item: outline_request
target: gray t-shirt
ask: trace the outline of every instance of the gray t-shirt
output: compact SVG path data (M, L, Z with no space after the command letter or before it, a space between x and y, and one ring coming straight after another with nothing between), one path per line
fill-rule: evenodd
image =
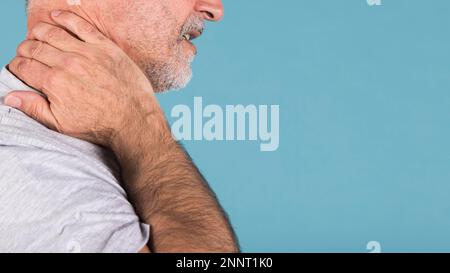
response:
M141 224L120 183L120 171L113 155L107 150L99 146L52 131L21 112L4 105L4 96L13 90L24 90L35 91L19 80L4 67L0 73L0 252L137 252L145 246L149 238L149 225Z

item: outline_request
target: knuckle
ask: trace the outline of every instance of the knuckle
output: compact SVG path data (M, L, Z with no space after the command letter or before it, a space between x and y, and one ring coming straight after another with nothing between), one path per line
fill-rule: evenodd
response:
M17 48L17 55L24 55L26 47L29 42L28 40L24 40L26 41L22 41Z
M52 41L56 39L61 40L64 38L63 30L59 28L53 27L46 32L45 39L48 41Z
M15 63L15 67L17 72L22 73L28 68L31 62L31 60L30 59L22 58L17 58Z
M31 30L31 33L35 36L37 37L41 32L41 29L44 29L45 24L44 24L41 22L37 23Z
M39 119L40 115L41 112L42 114L42 107L38 104L32 104L29 109L29 113L28 113L31 117L35 119Z
M34 41L36 42L32 42L30 48L31 58L33 58L37 57L41 53L43 49L44 43L40 41Z

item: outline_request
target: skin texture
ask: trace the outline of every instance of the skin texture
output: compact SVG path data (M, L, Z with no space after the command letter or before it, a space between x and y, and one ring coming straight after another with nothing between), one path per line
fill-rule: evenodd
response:
M168 124L154 94L151 75L138 60L152 61L145 50L135 49L125 41L118 42L119 36L112 34L116 31L103 23L105 30L95 24L94 16L83 16L73 10L48 13L42 21L31 20L28 38L17 48L17 55L8 66L9 70L29 85L41 91L46 97L33 93L20 91L13 92L6 97L5 103L22 111L53 130L110 148L115 154L122 169L123 183L130 200L141 219L152 226L151 240L143 252L239 252L236 238L228 220L215 195L186 152L172 137ZM195 8L204 4L208 7L221 6L220 0L199 1L187 0L160 0L145 3L172 3L172 11L181 22L193 14L210 20L213 12L200 11ZM97 1L121 4L123 0ZM186 44L185 53L192 52L193 48Z

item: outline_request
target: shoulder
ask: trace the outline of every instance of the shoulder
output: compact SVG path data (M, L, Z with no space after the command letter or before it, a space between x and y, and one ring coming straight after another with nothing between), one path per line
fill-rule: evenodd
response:
M0 188L0 212L2 224L0 228L0 251L35 251L65 252L78 243L82 252L96 251L126 252L139 250L148 238L146 226L141 224L126 196L116 176L106 161L108 157L96 146L66 137L50 131L16 113L5 112L0 112Z

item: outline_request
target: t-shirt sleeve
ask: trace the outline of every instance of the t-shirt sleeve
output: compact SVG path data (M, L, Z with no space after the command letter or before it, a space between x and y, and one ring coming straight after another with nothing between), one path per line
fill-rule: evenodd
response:
M115 178L106 172L99 171L95 163L85 162L78 157L67 154L26 147L0 146L0 252L105 252L134 253L142 249L149 240L149 226L141 223L120 184Z

